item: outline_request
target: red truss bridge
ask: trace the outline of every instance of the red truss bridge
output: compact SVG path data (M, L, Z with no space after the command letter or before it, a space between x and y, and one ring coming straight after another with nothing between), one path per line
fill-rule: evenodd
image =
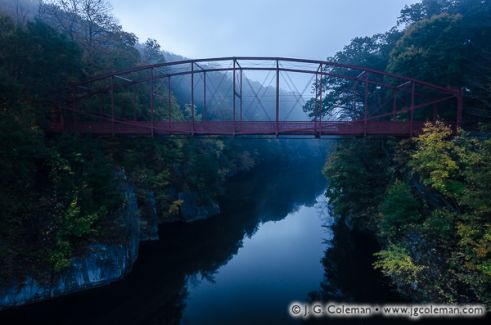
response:
M108 136L120 135L135 136L171 135L282 136L388 136L407 137L419 134L425 121L441 119L455 127L460 127L463 105L462 91L370 68L323 61L275 57L223 57L180 61L135 67L130 69L108 73L74 85L70 98L57 113L52 125L53 131Z

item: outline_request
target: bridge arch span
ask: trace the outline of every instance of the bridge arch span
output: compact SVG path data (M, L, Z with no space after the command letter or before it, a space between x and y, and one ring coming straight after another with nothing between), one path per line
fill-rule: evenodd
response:
M453 118L448 122L456 127L460 125L463 106L462 94L460 90L365 67L326 61L278 57L221 57L178 61L141 66L102 74L73 85L72 91L53 125L53 130L57 132L89 133L95 135L232 135L272 135L355 136L377 135L382 136L411 136L419 133L425 121L441 116ZM177 113L173 91L179 81L182 92L188 97L181 100L181 111ZM258 79L250 76L263 73L271 76L269 84L258 84ZM302 77L291 78L290 74L305 76L310 80L304 88L294 84ZM216 84L218 74L228 85L228 89ZM209 114L222 105L222 115ZM307 112L304 118L298 118L300 109ZM217 91L222 99L220 104L217 100ZM293 111L297 119L289 119Z

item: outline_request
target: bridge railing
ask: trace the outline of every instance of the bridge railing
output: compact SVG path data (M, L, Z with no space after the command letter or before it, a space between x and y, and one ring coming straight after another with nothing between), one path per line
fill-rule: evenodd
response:
M398 135L412 135L418 132L422 121L447 115L453 118L452 124L458 127L461 122L463 104L461 91L410 78L368 68L322 61L275 57L226 57L180 61L141 66L121 71L107 73L74 85L70 100L53 129L59 131L102 134L151 134L212 134L224 135L269 134L311 134L319 136L327 134L354 135L387 134ZM213 73L222 75L230 84L230 97L223 103L230 116L219 116L220 120L212 120L210 111L216 110L210 77ZM265 73L271 74L270 84L263 93L270 97L267 106L260 96L262 89L254 89L246 74ZM173 90L178 82L186 82L188 99L178 108ZM300 92L288 74L311 76L313 82ZM300 108L310 112L310 117L302 121L288 121L291 110ZM297 97L288 105L284 104L287 96ZM251 120L251 116L260 116L265 120ZM449 106L454 108L452 114L447 114ZM305 100L305 89L310 91ZM262 110L259 114L250 110ZM290 91L285 91L286 86L290 87ZM340 98L331 98L337 94ZM336 89L331 83L336 83Z

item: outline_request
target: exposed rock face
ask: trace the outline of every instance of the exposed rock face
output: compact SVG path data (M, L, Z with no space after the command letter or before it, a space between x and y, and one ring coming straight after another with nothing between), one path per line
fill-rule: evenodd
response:
M154 193L148 192L145 201L145 215L141 217L134 189L128 183L123 171L118 171L117 175L121 182L120 186L125 198L126 205L119 213L117 222L125 230L120 242L112 244L96 243L88 245L85 256L72 258L70 267L54 278L40 281L28 276L21 284L13 281L8 285L0 287L0 310L12 307L40 301L80 291L105 285L120 279L130 272L132 267L138 256L139 243L148 240L158 240L158 227L159 223ZM220 208L216 202L210 201L203 205L198 205L195 193L189 192L182 192L177 195L183 202L181 206L181 216L187 223L207 218L220 213Z
M211 216L216 215L220 213L220 208L218 204L214 201L209 201L203 205L198 205L195 193L191 192L180 192L178 195L178 199L183 202L180 207L181 216L185 222L193 222L199 220L205 219Z
M72 258L70 267L59 275L54 281L46 281L42 283L28 276L22 283L12 282L9 286L0 287L0 310L6 308L38 301L108 284L121 278L129 272L137 258L140 239L139 212L135 195L134 189L126 183L125 176L121 175L124 181L122 188L126 201L125 207L121 211L119 215L120 221L127 232L120 244L92 244L87 247L87 252L84 257L76 257Z
M86 258L73 258L71 264L70 268L63 273L54 284L46 283L41 283L30 277L26 278L20 286L14 283L11 286L0 288L0 309L8 307L30 303L87 289L107 284L123 277L131 267L134 261L129 248L122 245L117 245L111 246L99 244L90 245Z

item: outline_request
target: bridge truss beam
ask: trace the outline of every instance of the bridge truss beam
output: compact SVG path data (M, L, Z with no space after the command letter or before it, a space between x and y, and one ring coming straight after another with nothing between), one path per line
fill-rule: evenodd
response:
M101 75L74 85L69 102L60 114L61 120L53 123L53 131L88 133L103 135L129 134L134 135L167 135L178 134L201 135L312 135L318 137L328 135L355 135L359 136L376 135L413 136L421 130L423 120L414 120L417 112L428 107L432 107L432 121L437 118L439 107L454 105L456 109L455 120L450 122L456 129L461 125L463 105L463 94L461 90L450 88L411 78L369 68L323 61L276 57L226 57L170 62L142 66ZM284 73L305 74L315 76L311 99L313 103L313 118L309 121L288 121L281 118L281 100L280 75ZM245 99L243 83L247 82L264 112L268 116L261 99L245 76L245 72L258 73L275 73L274 121L248 121L244 120ZM209 120L209 110L220 84L209 102L209 75L222 72L224 78L230 73L232 84L232 122ZM130 88L149 84L149 118L137 120L137 98L134 94L132 120L117 115L118 105L116 96ZM333 102L330 82L335 79L351 84L346 92L351 98L352 114L349 120L324 119L328 114L326 105ZM190 77L190 121L175 119L180 113L173 110L172 80L186 77ZM102 106L97 113L85 111L81 102L108 93L110 97L110 116ZM156 86L166 79L167 119L157 115L155 100L161 95ZM203 89L199 121L196 115L195 89L201 81ZM391 109L384 109L383 99L388 101ZM330 107L332 112L346 107ZM360 119L359 106L363 106ZM73 118L67 120L68 111ZM383 94L375 98L377 91ZM237 98L239 115L237 120Z

